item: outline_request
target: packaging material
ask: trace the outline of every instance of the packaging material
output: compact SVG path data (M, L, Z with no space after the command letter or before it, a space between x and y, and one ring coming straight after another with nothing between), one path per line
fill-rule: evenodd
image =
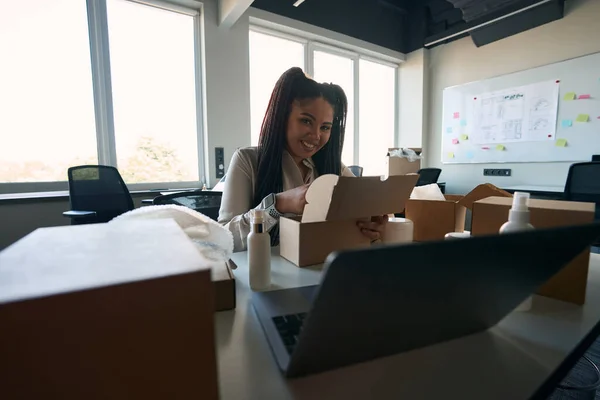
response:
M215 305L215 311L222 311L234 309L236 306L236 284L234 275L231 270L235 268L230 261L223 263L217 263L212 266L212 279L214 291Z
M386 170L389 176L398 175L404 175L412 173L416 173L421 169L422 149L420 148L389 148L386 157Z
M435 195L436 200L422 199L411 199L406 202L405 216L414 222L414 241L419 241L440 240L444 239L446 234L450 232L463 232L465 227L466 210L471 209L475 201L492 196L512 197L511 194L496 187L490 184L481 184L465 195L444 195L444 201L437 200L437 195Z
M201 254L182 230L172 219L146 221L131 221L118 224L91 224L37 229L0 253L0 373L2 377L2 399L18 398L37 399L58 398L67 400L91 399L218 398L217 372L214 331L214 309L209 261Z
M439 200L443 201L446 200L439 186L435 183L426 185L418 186L414 188L411 194L410 199L433 200Z
M546 228L591 223L594 219L595 203L585 203L551 200L529 199L530 223L536 228ZM537 294L577 304L583 304L585 299L590 252L588 248L578 256L545 284L540 289ZM499 228L507 221L510 208L512 204L512 199L497 197L490 197L474 202L472 212L472 226L471 230L473 235L493 234L498 232Z
M334 251L366 246L370 246L370 240L360 232L356 224L361 219L367 220L374 216L398 213L402 211L418 178L418 175L391 176L384 180L377 177L340 177L332 175L323 175L312 183L306 194L307 203L302 217L280 217L280 255L300 267L323 263L329 254Z

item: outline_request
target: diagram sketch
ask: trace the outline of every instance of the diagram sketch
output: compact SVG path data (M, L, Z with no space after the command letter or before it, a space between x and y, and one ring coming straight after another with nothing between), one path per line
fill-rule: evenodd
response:
M512 88L500 91L481 94L474 97L475 104L474 109L475 129L472 135L475 143L484 144L555 140L556 122L558 108L559 86L554 80L525 86Z

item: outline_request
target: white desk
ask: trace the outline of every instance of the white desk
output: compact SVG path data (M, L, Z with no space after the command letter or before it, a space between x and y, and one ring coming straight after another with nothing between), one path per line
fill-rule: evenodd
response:
M531 312L514 312L489 331L412 351L307 377L287 380L282 377L250 302L246 253L237 253L231 258L239 266L236 271L237 305L235 310L216 313L216 324L220 395L222 399L377 399L384 398L427 399L450 398L473 399L524 399L530 397L600 320L600 255L592 254L586 305L582 307L536 296ZM320 281L320 267L299 269L278 256L275 249L272 265L273 289L313 285Z

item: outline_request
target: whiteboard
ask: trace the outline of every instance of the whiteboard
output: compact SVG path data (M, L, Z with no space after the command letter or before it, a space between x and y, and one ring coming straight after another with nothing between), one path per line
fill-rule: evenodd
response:
M526 162L589 161L592 154L600 154L600 52L590 55L486 80L443 89L442 151L441 158L443 164ZM490 134L485 130L494 123L504 123L495 112L496 121L486 124L481 122L484 117L484 99L499 98L509 100L516 94L525 94L525 102L519 105L524 111L522 137L497 132ZM543 118L534 118L533 109L541 105L548 108ZM553 84L557 90L556 96L549 92ZM553 106L552 97L558 103Z

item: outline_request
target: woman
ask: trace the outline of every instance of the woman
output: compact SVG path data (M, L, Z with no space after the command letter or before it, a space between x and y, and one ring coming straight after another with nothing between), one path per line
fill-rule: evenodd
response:
M291 68L280 77L273 90L262 126L258 147L241 149L233 155L226 177L219 217L219 222L223 224L232 232L234 240L234 251L246 250L246 240L250 230L251 208L263 209L267 211L266 229L270 232L272 245L277 245L279 237L278 222L281 215L301 215L306 203L305 195L308 187L319 175L327 174L354 176L341 162L347 110L347 99L342 89L338 85L318 83L307 77L300 68ZM373 241L380 239L388 216L372 217L372 222L360 222L358 228Z

